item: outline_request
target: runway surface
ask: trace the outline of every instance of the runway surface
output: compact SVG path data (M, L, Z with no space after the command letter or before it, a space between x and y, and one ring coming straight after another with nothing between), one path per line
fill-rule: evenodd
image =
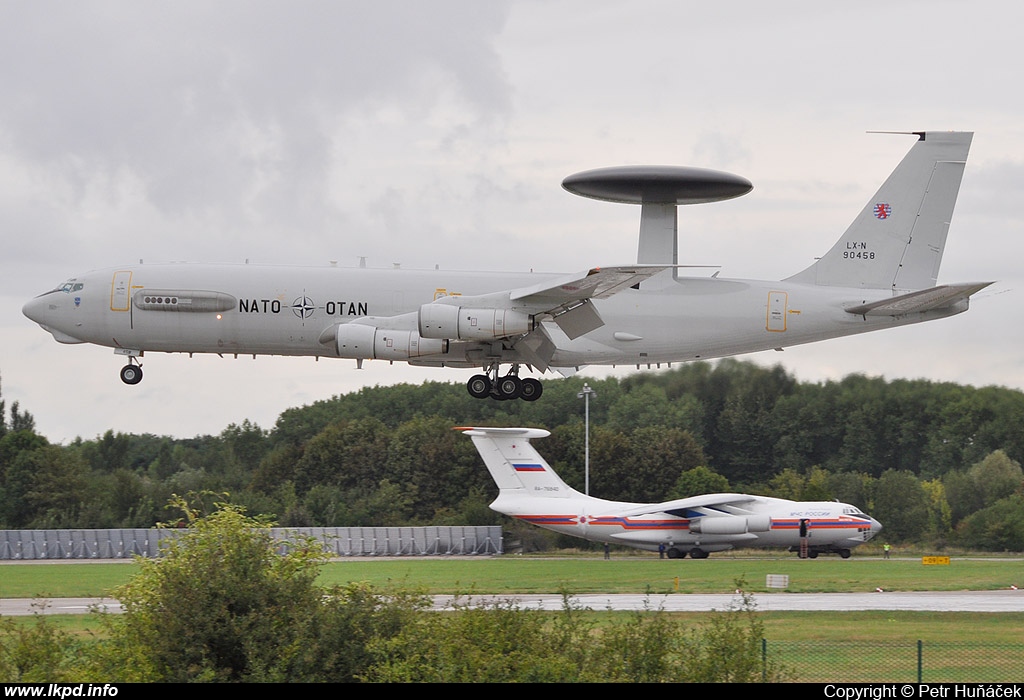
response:
M757 611L843 611L888 610L950 612L1024 612L1024 590L1002 590L998 591L829 593L759 593L751 596ZM648 595L622 594L583 594L570 597L572 605L593 610L633 611L646 609L679 612L724 610L742 605L742 596L733 594L670 594ZM31 599L0 599L0 616L30 615L37 612L44 614L84 614L96 608L118 613L121 609L119 603L110 599L84 598L66 598L47 601L44 607ZM520 595L509 594L455 599L451 596L433 596L433 610L443 610L458 606L514 603L522 609L561 610L565 602L560 594Z

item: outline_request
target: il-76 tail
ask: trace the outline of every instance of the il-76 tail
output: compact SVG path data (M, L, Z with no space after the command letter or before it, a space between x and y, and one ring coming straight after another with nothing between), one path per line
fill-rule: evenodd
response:
M593 541L625 545L645 550L665 552L669 558L706 558L709 553L740 547L781 547L812 559L823 553L836 553L847 559L853 548L874 537L882 525L853 505L835 502L802 502L736 493L715 493L649 504L606 500L585 495L566 484L532 445L530 440L549 436L549 431L533 428L458 427L471 438L500 492L490 507L499 513L560 533Z

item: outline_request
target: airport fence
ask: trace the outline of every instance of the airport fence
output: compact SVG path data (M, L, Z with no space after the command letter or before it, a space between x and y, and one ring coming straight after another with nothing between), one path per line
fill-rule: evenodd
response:
M503 554L501 526L462 527L458 526L438 527L363 527L271 528L271 535L282 542L282 550L286 550L290 541L311 537L320 542L329 556L426 556ZM138 556L152 558L161 556L161 542L187 531L183 529L152 528L148 529L18 530L0 530L0 560L93 559L118 559Z
M766 667L769 660L791 672L793 681L812 683L1018 683L1024 678L1024 644L984 644L965 641L934 642L914 641L888 643L844 641L785 641L763 640L762 649Z

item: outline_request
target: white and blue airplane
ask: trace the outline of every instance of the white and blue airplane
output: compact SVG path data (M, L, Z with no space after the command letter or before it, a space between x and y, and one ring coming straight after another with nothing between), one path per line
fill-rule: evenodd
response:
M873 538L882 528L881 524L854 506L837 502L804 502L735 493L715 493L650 504L611 501L584 495L564 483L530 443L531 439L549 436L549 431L532 428L457 427L472 439L500 492L490 507L500 513L553 531L591 541L619 544L652 551L664 551L669 558L706 558L708 554L738 547L750 548L783 547L810 559L830 552L849 559L851 549Z
M607 168L574 174L563 181L565 189L583 196L642 205L637 264L589 268L575 275L431 270L185 263L128 265L80 274L26 303L22 312L63 343L94 343L127 358L120 377L128 385L142 381L141 357L156 352L309 356L388 361L435 367L481 368L466 384L471 395L482 398L537 400L543 388L538 378L520 376L520 369L568 375L587 365L650 366L762 351L948 317L968 310L970 296L992 282L937 285L938 272L972 136L965 132L917 132L914 146L831 249L809 267L779 282L680 275L677 236L677 205L723 200L745 194L753 186L742 177L703 169L661 166Z

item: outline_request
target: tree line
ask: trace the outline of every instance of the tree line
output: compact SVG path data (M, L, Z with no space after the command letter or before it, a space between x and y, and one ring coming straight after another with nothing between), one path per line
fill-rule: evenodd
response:
M1024 551L1024 393L1012 389L850 375L838 381L801 383L783 369L729 359L711 363L690 363L668 371L588 381L598 396L590 402L590 494L611 500L654 501L716 491L736 491L803 500L839 500L859 506L883 523L886 540L998 550ZM544 427L553 433L535 446L570 485L583 490L584 433L580 378L547 381L543 398L536 402L476 401L460 385L443 383L373 387L284 411L270 430L247 421L229 426L219 434L184 439L107 431L104 435L55 446L36 432L33 417L14 403L9 420L0 399L0 529L148 527L168 519L166 505L173 494L220 492L254 515L267 515L284 526L513 525L487 508L497 491L470 441L451 429L457 425ZM549 542L541 532L529 528L518 533L539 546Z

